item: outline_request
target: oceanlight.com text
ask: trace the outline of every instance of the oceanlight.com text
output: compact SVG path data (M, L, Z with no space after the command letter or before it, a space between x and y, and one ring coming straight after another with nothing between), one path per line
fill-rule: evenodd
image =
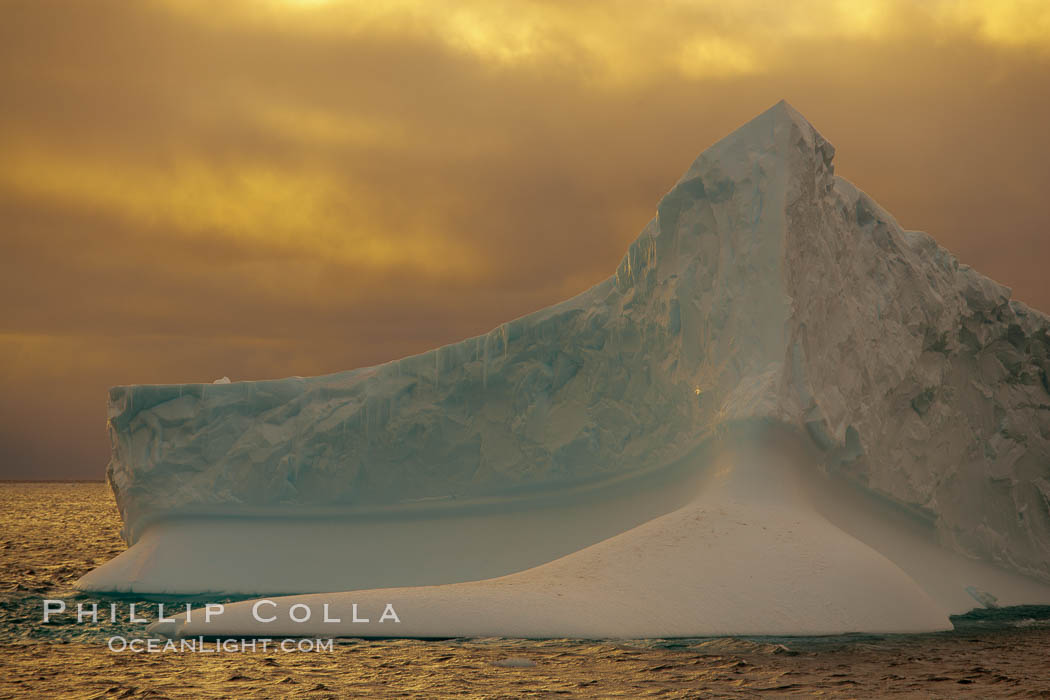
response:
M219 639L207 639L203 637L164 640L153 638L128 638L121 636L112 636L107 642L107 647L111 652L120 653L260 653L280 652L284 653L311 652L331 652L335 649L333 639L311 638L295 638L273 639L268 638L250 639L233 638Z

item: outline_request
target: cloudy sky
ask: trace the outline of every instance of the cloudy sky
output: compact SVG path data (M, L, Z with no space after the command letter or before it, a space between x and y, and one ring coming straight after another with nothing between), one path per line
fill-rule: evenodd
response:
M1015 297L1050 311L1050 6L1040 0L637 2L339 0L0 0L0 478L102 478L108 456L105 405L109 385L251 379L323 373L384 361L463 338L581 291L606 276L653 213L658 200L702 149L783 97L837 146L837 171L870 193L906 227L928 231L959 258L1013 288Z

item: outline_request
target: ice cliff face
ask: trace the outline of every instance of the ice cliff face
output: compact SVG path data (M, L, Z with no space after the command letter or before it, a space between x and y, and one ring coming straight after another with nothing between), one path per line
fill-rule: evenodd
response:
M208 385L115 387L109 394L113 455L107 472L125 522L125 536L133 543L153 519L182 513L269 514L403 506L420 500L461 502L608 479L669 464L735 421L767 419L795 426L824 450L827 465L931 521L944 545L1050 581L1050 318L1008 298L1010 291L961 264L925 234L904 230L866 195L832 172L833 147L783 101L704 152L659 204L657 215L630 247L614 276L567 302L505 324L482 336L380 366L315 378Z

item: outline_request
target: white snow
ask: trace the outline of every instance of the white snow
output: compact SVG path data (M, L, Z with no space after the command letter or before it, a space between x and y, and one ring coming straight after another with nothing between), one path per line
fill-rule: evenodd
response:
M973 589L998 590L1007 605L1028 602L1050 603L1050 587L949 552L933 543L929 530L887 511L886 507L813 470L812 454L790 436L748 431L720 441L721 448L693 466L700 477L680 480L675 488L688 494L687 504L611 538L519 573L463 583L393 587L271 598L255 619L252 600L227 606L222 615L207 622L201 616L153 625L150 631L167 636L336 636L608 638L837 634L856 632L923 632L952 629L947 616L974 608ZM529 533L537 537L558 537L556 526ZM399 620L379 620L389 603ZM498 544L473 552L498 553Z
M667 195L612 277L573 299L506 324L482 336L387 364L321 377L211 385L115 387L109 394L113 455L108 472L132 549L80 581L82 589L151 592L299 592L397 587L408 612L398 634L485 633L631 635L938 629L949 612L974 607L967 586L997 597L1000 603L1046 602L1050 574L1050 319L1010 299L1008 290L960 264L925 234L905 231L869 197L832 172L833 147L783 101L704 152ZM740 446L718 438L755 422L804 437L818 454L791 461L807 475L809 499L768 502L690 483L709 474L717 456ZM377 601L391 591L340 593L345 599ZM766 476L777 457L766 455L753 468ZM495 629L466 613L484 608Z
M740 634L831 634L861 631L927 631L951 628L946 611L891 561L829 523L804 502L790 458L763 451L735 450L721 454L712 466L708 482L688 505L616 536L546 564L499 578L439 586L404 587L280 598L259 617L277 617L267 624L252 619L252 602L233 605L208 624L202 617L167 630L168 636L225 635L464 636L630 638ZM297 603L316 611L306 623L294 623L288 612ZM389 602L400 622L378 620ZM343 620L338 624L323 622L324 603L329 603L329 617ZM353 622L354 603L368 623Z

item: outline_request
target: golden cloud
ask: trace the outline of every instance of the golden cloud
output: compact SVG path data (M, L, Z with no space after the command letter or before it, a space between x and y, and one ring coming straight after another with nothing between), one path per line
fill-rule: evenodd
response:
M403 268L437 276L464 276L482 266L472 248L427 226L425 211L400 217L403 227L395 231L376 229L376 206L383 206L382 198L352 190L344 178L321 168L280 169L265 162L245 159L229 164L211 162L199 157L176 157L168 167L156 168L76 153L35 149L23 139L0 153L0 187L21 197L64 206L76 206L126 219L145 235L158 232L195 236L229 237L238 242L292 250L304 248L322 258L366 268ZM355 136L323 120L302 124L306 134L325 138Z
M839 148L838 172L858 182L909 227L925 228L960 256L1040 308L1050 308L1045 266L1050 250L1045 192L1050 120L1050 4L1017 0L887 0L713 1L393 0L389 2L326 0L26 0L8 4L0 31L0 88L7 99L0 120L0 358L5 391L0 399L0 462L12 475L98 475L105 460L104 393L108 384L313 374L378 362L462 338L581 291L609 274L668 188L703 148L784 96ZM74 441L53 441L49 432L59 409Z
M219 6L200 0L160 0L168 9L200 23L227 28L262 28L291 33L344 38L365 36L441 43L449 49L494 66L515 67L561 64L609 86L634 84L668 72L694 79L750 74L775 68L789 46L805 40L973 40L995 46L1050 49L1050 5L1040 0L930 0L807 0L789 3L770 3L764 0L673 0L649 3L615 0L599 3L522 2L517 0L483 0L447 2L428 0L400 0L380 3L358 0L232 0Z

